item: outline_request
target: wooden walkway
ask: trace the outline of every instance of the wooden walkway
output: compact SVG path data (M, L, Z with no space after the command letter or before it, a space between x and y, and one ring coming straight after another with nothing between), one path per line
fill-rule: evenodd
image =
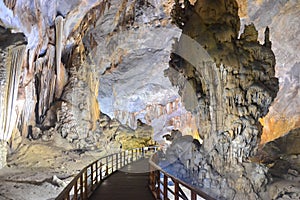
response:
M120 200L124 199L133 200L151 200L155 199L150 190L148 186L149 184L149 166L148 159L141 159L130 164L124 167L111 175L101 183L97 189L93 193L89 199L92 200Z

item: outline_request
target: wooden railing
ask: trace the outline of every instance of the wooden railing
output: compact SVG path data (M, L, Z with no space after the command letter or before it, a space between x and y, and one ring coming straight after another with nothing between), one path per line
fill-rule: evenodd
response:
M90 164L80 171L78 175L71 181L59 195L55 200L76 200L80 199L83 200L87 199L103 180L119 169L129 164L134 161L136 161L146 156L154 153L158 148L154 146L152 147L146 147L133 149L124 151L106 156L99 159Z
M157 164L158 162L158 157L157 153L153 155L152 155L149 161L150 165L150 179L149 186L155 198L155 199L172 200L174 199L177 200L181 199L186 200L200 200L204 199L209 200L215 200L215 199L206 193L198 189L193 187L173 176L166 172ZM170 181L172 183L170 187L169 185Z

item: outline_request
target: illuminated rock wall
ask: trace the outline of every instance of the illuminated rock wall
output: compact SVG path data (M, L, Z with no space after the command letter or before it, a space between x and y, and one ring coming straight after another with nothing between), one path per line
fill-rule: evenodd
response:
M161 136L169 132L172 128L179 129L186 134L190 134L197 133L197 129L195 119L185 119L189 115L182 104L178 94L178 89L172 86L169 80L164 75L164 70L168 68L171 50L174 42L174 38L179 37L181 32L175 25L171 24L170 11L173 3L170 1L124 1L120 4L116 3L118 1L112 1L110 9L105 12L104 16L97 21L97 26L89 32L84 40L86 46L90 48L90 55L93 64L99 66L99 80L100 78L98 102L100 102L101 112L119 120L122 124L126 124L133 129L137 129L137 119L154 127L154 137L157 141L162 140Z
M37 2L18 0L16 1L0 1L0 24L15 31L23 32L28 42L26 47L28 51L24 54L19 54L18 57L23 63L23 68L12 72L17 73L16 84L21 76L20 84L14 85L14 91L17 95L19 91L23 106L19 110L18 120L10 119L14 122L1 121L7 126L10 126L8 136L8 140L12 133L12 129L16 129L17 125L20 133L16 133L16 137L19 136L37 139L47 132L51 127L56 129L62 134L60 124L55 127L58 117L58 111L64 110L62 102L68 105L70 113L63 116L69 116L73 115L77 120L77 126L80 127L77 131L78 138L85 137L89 131L94 131L96 127L96 122L99 118L99 106L96 97L98 94L98 82L96 79L95 66L88 66L86 61L84 47L82 44L82 38L89 27L93 25L93 21L100 16L107 7L107 2L97 1L41 1ZM51 128L52 134L56 133ZM14 105L17 102L12 101ZM9 105L6 109L11 108ZM68 60L72 58L72 62Z

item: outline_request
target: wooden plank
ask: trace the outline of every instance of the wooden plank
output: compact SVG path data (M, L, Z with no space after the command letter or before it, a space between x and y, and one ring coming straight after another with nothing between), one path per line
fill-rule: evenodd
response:
M140 166L139 162L143 162L141 160L134 162L128 166L127 166L126 170L122 171L118 171L109 176L109 178L105 179L94 192L89 199L94 200L99 199L103 200L136 199L147 200L151 200L155 199L151 191L148 186L149 182L149 172L137 173L133 171L126 171L129 169L135 169L135 165Z

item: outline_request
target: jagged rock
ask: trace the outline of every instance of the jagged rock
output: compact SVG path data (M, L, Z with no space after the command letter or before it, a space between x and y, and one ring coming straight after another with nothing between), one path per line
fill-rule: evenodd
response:
M300 195L300 187L298 182L298 184L292 183L290 183L286 181L280 181L275 183L270 186L269 195L272 199L281 200L290 200L299 199Z
M270 142L266 143L258 154L263 154L261 155L266 157L261 159L264 160L274 161L285 155L296 155L300 154L300 130L299 128L291 131L285 135Z
M300 59L298 55L300 41L297 32L299 32L299 27L294 25L299 20L300 12L299 6L300 1L287 1L287 0L272 2L265 0L260 1L248 0L237 0L243 9L244 14L240 15L242 24L246 24L253 23L256 27L259 33L259 39L261 43L266 43L263 45L271 47L267 39L264 42L263 34L267 25L269 28L270 36L269 38L272 42L272 49L276 57L276 75L279 79L280 88L276 98L273 103L267 116L262 121L264 128L262 138L263 143L273 140L300 126L299 113L299 95L296 88L299 82L298 73Z
M189 64L175 55L171 55L172 70L167 70L166 75L170 76L170 83L161 73L167 66L173 37L181 34L170 22L170 1L121 1L112 1L111 9L97 22L99 14L104 12L106 4L99 1L41 1L33 3L21 0L1 2L0 24L25 33L29 42L27 55L18 57L24 62L18 98L24 106L19 110L21 134L46 141L59 138L53 132L58 130L61 136L78 148L101 148L106 147L118 151L121 144L117 140L130 140L134 143L127 146L148 144L149 127L143 127L140 132L143 138L141 142L129 127L122 127L118 121L99 120L98 98L106 113L133 128L139 129L138 119L155 127L157 135L165 134L173 128L187 128L186 133L198 134L197 126L189 125L197 121L201 136L206 140L193 161L203 172L200 185L214 188L217 196L228 198L258 198L257 193L264 189L265 168L259 165L247 166L244 162L254 153L259 142L262 127L257 120L265 115L277 92L277 81L274 70L275 57L271 50L270 39L275 42L272 47L283 60L278 67L289 84L282 84L282 90L288 94L280 93L278 101L291 103L285 99L292 99L297 106L298 74L297 53L289 52L291 44L298 48L297 26L285 21L292 20L296 25L299 8L298 1L250 1L249 15L252 19L261 15L256 10L260 4L261 9L275 7L271 12L262 12L264 17L259 26L264 28L272 22L270 30L266 28L263 46L258 44L257 39L263 40L253 25L247 26L238 40L238 32L240 28L237 16L237 4L233 1L198 1L195 5L185 1L185 6L177 5L172 13L175 22L183 31L184 35L190 36L207 50L211 58L203 63ZM287 110L288 116L298 112L295 106L287 107L287 103L281 103L273 113ZM276 193L275 198L297 197L295 190L291 193ZM222 181L218 173L233 173L232 164L237 175L226 177L229 181ZM196 58L207 58L203 55L198 55L188 47L185 51ZM296 117L289 121L288 127L298 126L300 121ZM287 27L285 34L279 36L274 34L274 30L281 29ZM294 179L295 169L287 168L291 172L286 175L286 179ZM284 64L295 66L289 74L283 68ZM54 31L54 19L65 23L59 23ZM286 122L277 130L286 131ZM86 12L96 4L100 4L85 16ZM187 170L180 165L179 171L186 174ZM299 159L292 156L285 157L290 161ZM183 105L177 94L177 88L182 96ZM252 170L257 173L257 177L247 172ZM15 129L17 122L13 122L10 127ZM86 31L93 26L97 26L93 31ZM41 128L32 128L32 132L27 130L36 125ZM102 75L102 80L97 80L98 74ZM84 98L86 93L89 98L86 102ZM208 152L208 157L199 156ZM62 105L55 105L57 99ZM63 61L59 60L63 51ZM98 96L98 88L103 89ZM153 97L149 92L157 92ZM143 98L134 94L144 94ZM219 182L221 188L216 189ZM245 185L252 186L245 189ZM186 112L183 107L191 112Z
M195 79L194 90L198 99L198 127L207 127L200 132L204 139L203 144L204 153L209 155L205 161L213 168L206 173L211 174L214 170L228 179L228 185L224 186L236 191L235 199L260 199L259 193L264 190L267 183L265 167L256 164L244 166L244 162L254 155L258 146L262 129L258 119L266 115L271 104L278 90L278 82L274 75L275 58L269 44L264 46L257 41L258 34L253 24L246 27L238 40L238 34L240 25L237 13L237 5L235 1L218 1L218 5L213 1L197 1L194 6L185 1L184 7L177 1L174 10L173 15L184 13L189 20L183 22L183 33L174 49L177 55L173 55L170 64L171 69L183 73L186 79ZM173 84L179 87L182 95L187 81L183 79L173 79L168 69L167 73ZM269 41L268 30L264 38ZM236 170L239 165L240 171ZM231 176L232 173L238 174ZM252 171L256 172L251 175ZM205 185L212 185L207 183Z

